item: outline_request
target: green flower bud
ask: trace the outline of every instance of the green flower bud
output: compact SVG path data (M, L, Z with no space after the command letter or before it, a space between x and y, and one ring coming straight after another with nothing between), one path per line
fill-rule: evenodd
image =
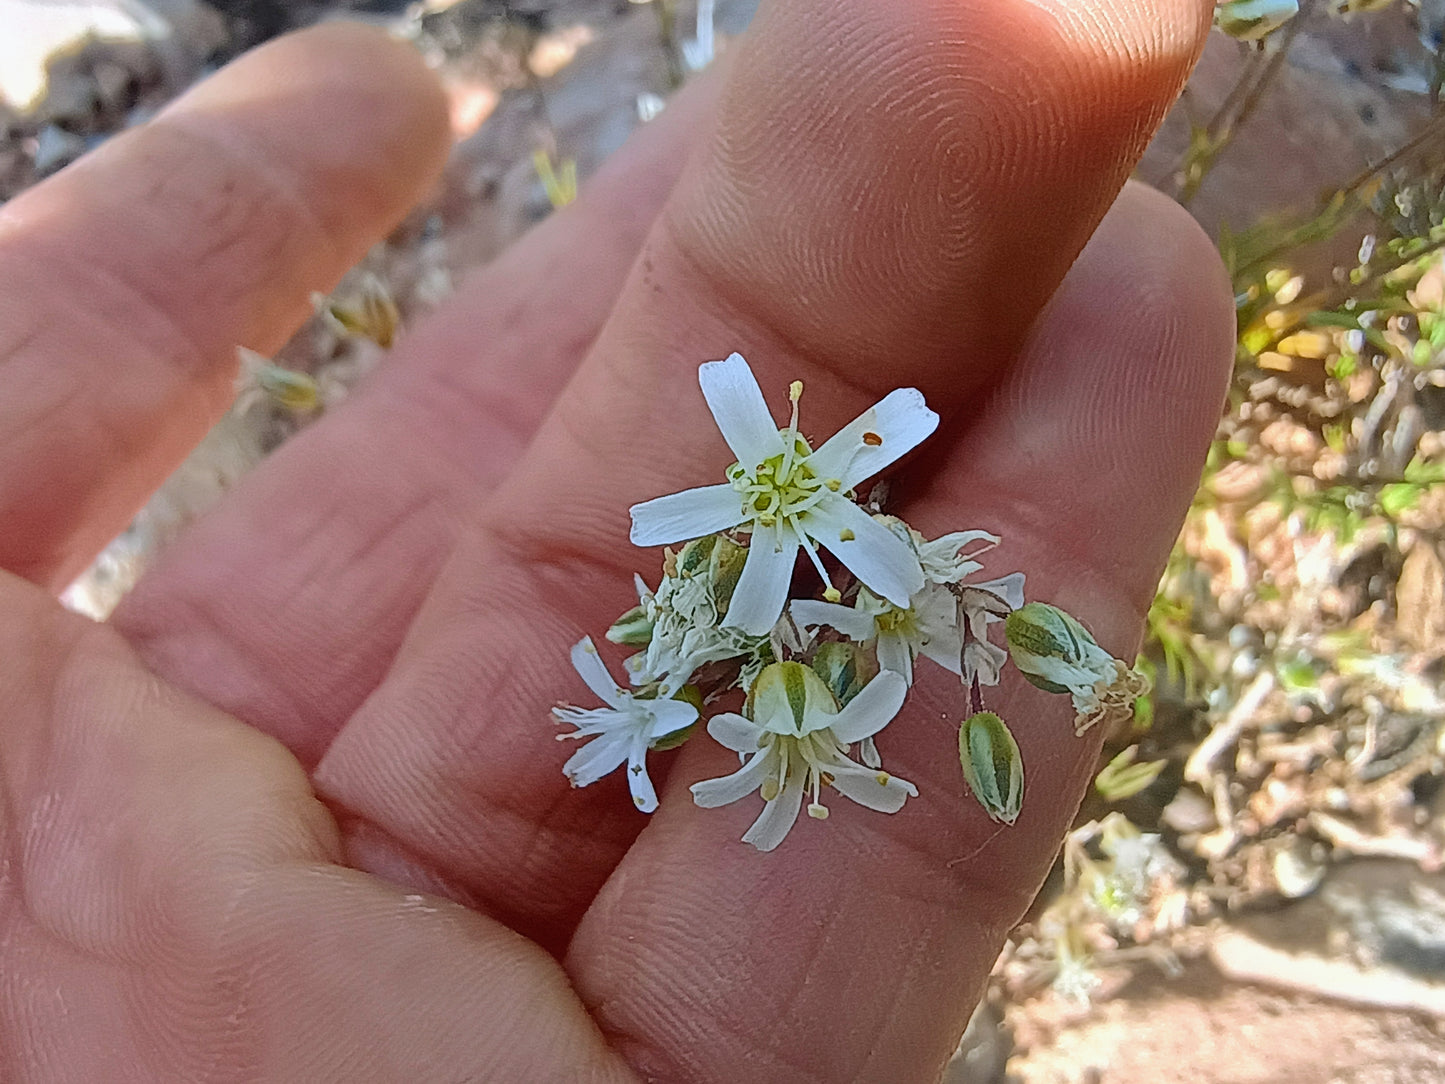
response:
M1012 825L1020 813L1023 794L1023 763L1017 744L1001 718L995 713L983 711L970 716L962 725L959 734L960 759L966 784L993 820Z
M813 662L813 669L823 680L840 705L846 705L867 683L878 670L860 643L848 642L825 642L818 649Z
M1298 0L1233 0L1216 6L1214 16L1215 25L1224 33L1239 40L1251 41L1260 40L1295 17L1299 11Z
M719 535L710 535L687 542L675 556L673 574L683 578L689 578L708 571L711 557L716 546L720 539Z
M1011 613L1005 621L1006 633L1013 662L1029 682L1050 693L1070 693L1075 711L1075 734L1082 734L1097 723L1125 721L1133 718L1135 701L1149 690L1148 678L1107 653L1078 621L1059 608L1034 601Z
M709 561L709 573L711 577L714 602L719 615L725 615L734 590L741 576L747 556L747 549L720 535L716 535L716 542L711 551Z
M1051 693L1066 693L1093 686L1100 678L1113 675L1112 659L1077 620L1059 608L1041 602L1031 602L1009 614L1005 621L1006 636L1013 661L1025 678L1037 687Z
M623 614L609 628L606 633L606 638L613 643L626 646L645 646L650 643L653 633L653 622L644 607L637 606Z
M308 374L288 369L272 364L266 364L258 369L255 376L257 386L274 401L286 409L296 413L310 413L321 407L321 390L315 379Z

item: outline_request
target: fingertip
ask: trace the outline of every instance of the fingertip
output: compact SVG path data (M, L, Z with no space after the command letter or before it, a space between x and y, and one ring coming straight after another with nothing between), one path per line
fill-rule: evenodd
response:
M326 228L348 234L374 233L378 218L396 218L415 203L441 172L451 144L445 92L416 49L381 30L358 23L335 21L283 36L239 58L224 71L176 100L157 119L159 124L225 121L217 130L242 139L252 137L265 144L270 167L295 163L305 166L304 184L348 184L347 198L315 201Z

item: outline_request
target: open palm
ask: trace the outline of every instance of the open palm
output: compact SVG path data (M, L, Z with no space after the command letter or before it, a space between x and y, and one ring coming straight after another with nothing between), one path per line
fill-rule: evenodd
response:
M1023 817L1003 830L963 795L954 745L961 704L956 678L925 670L885 753L922 794L891 818L839 803L828 823L805 822L766 856L737 842L758 808L696 809L686 786L737 766L730 753L702 742L650 758L662 808L637 814L620 777L572 791L547 713L556 700L585 697L567 648L633 604L627 506L716 478L730 459L696 387L696 364L741 350L775 402L794 378L808 382L808 424L824 435L896 386L919 386L945 423L896 481L898 508L924 533L979 526L1004 536L997 563L1082 618L1117 656L1130 652L1214 425L1231 354L1230 296L1209 244L1177 207L1123 181L1201 47L1211 4L1198 0L773 0L719 71L682 94L561 212L472 280L343 405L285 446L168 552L106 627L63 612L53 600L227 406L235 343L274 350L325 288L426 189L447 149L440 93L408 50L364 29L335 26L287 38L244 58L168 110L0 211L0 688L0 1077L18 1081L928 1081L938 1074L1003 938L1035 891L1087 781L1097 743L1072 737L1069 708L1015 680L997 695L1030 771Z

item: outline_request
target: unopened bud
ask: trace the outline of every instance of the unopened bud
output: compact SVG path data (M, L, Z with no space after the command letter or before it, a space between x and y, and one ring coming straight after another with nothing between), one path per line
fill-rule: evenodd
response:
M960 759L965 781L971 791L993 820L1012 825L1019 815L1023 794L1023 763L1016 741L1000 717L995 713L984 711L970 716L960 728L959 739Z
M1009 614L1005 622L1006 636L1013 661L1025 678L1037 687L1052 693L1065 693L1092 686L1101 677L1112 672L1112 659L1077 620L1059 608L1041 602L1030 602Z
M626 646L645 646L650 643L653 633L653 622L644 607L638 606L626 612L613 623L606 632L606 638L613 643Z
M1217 6L1214 15L1215 26L1224 33L1239 40L1250 41L1260 40L1282 26L1299 13L1298 0L1231 0Z
M850 641L835 641L820 645L814 658L813 668L840 704L845 705L859 692L876 673L877 669L862 644Z

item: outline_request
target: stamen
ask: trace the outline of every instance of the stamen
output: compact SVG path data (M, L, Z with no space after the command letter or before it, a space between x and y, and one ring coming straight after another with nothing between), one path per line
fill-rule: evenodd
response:
M863 444L873 447L881 446L883 442L883 438L875 432L869 431L865 431L862 435Z
M810 804L807 808L808 815L812 818L820 820L826 820L829 815L829 810L819 802L815 802Z
M792 470L793 458L797 447L798 405L803 389L802 381L793 381L789 388L789 397L791 404L790 422L784 436L785 450L781 468L777 477L779 482L785 482Z

